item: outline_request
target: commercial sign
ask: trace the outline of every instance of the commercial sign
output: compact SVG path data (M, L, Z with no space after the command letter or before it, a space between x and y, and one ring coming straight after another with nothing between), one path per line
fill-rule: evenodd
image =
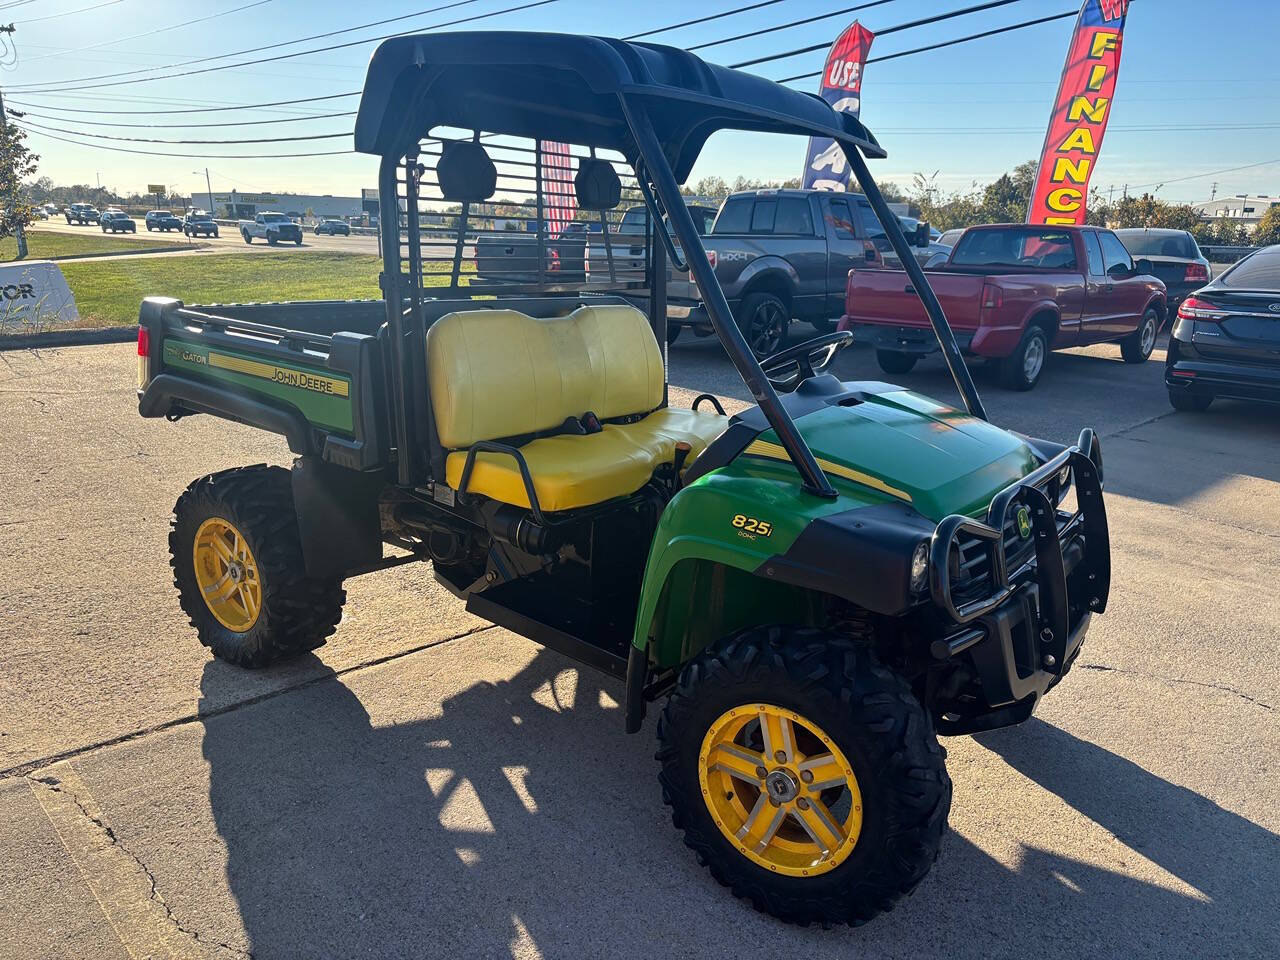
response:
M0 335L16 335L40 332L49 327L74 324L79 318L75 300L58 266L50 261L35 260L0 264Z
M214 203L229 203L258 205L259 204L274 204L280 202L278 196L274 195L242 193L237 192L233 193L214 193L213 198Z
M165 184L149 184L146 191L150 194L162 195L168 192Z
M857 116L860 111L860 90L863 71L874 34L855 20L837 39L830 50L823 73L820 94L835 110ZM850 172L845 155L834 139L823 137L810 137L808 145L802 186L807 189L842 191L848 186Z
M1084 224L1089 181L1100 152L1116 86L1128 0L1085 0L1077 20L1052 112L1029 205L1026 222L1040 224Z

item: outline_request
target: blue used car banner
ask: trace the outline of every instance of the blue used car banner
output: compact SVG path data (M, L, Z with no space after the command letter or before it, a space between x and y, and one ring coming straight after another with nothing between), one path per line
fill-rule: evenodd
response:
M858 116L860 109L860 92L863 70L874 35L855 20L839 37L830 49L823 74L820 94L834 109ZM848 186L850 173L846 158L837 144L831 138L811 137L809 141L802 186L807 189L842 191Z

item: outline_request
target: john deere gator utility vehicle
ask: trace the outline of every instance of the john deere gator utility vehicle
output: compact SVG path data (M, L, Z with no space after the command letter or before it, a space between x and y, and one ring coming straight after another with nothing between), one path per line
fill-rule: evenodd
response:
M669 47L579 36L490 32L395 37L371 59L354 144L379 160L382 301L201 307L149 297L140 309L140 412L147 417L221 416L282 434L296 457L291 470L255 465L199 478L178 499L169 539L178 593L202 643L227 662L258 668L320 647L340 622L344 578L420 560L470 611L619 679L627 730L639 731L649 702L666 699L657 726L662 793L686 842L718 880L772 915L792 922L864 922L915 888L936 859L953 792L937 738L1019 723L1068 670L1110 586L1099 442L1087 428L1072 447L1022 437L990 425L939 304L865 163L885 152L861 123L821 100ZM734 321L679 189L708 137L720 129L829 138L841 149L925 306L967 409L963 412L886 382L843 382L825 371L851 336L825 335L757 362ZM669 406L664 362L667 262L691 269L717 336L757 404L731 417L706 395L687 410ZM474 273L475 237L520 214L539 228L532 243L512 245L507 268ZM570 190L588 229L583 264L562 272L553 253L571 218ZM617 254L619 212L640 201L651 213L642 256Z

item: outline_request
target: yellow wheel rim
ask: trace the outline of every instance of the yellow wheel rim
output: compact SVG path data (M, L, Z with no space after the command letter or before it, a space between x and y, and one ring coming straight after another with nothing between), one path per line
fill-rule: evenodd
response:
M828 872L844 861L855 848L862 824L862 799L852 766L837 745L818 725L791 710L767 704L746 704L723 713L708 730L699 753L699 777L703 798L716 824L735 849L766 870L792 876L812 876Z
M194 539L193 558L196 581L207 607L220 624L235 632L247 632L257 621L262 606L262 586L258 565L244 536L233 524L219 517L211 517L201 524Z

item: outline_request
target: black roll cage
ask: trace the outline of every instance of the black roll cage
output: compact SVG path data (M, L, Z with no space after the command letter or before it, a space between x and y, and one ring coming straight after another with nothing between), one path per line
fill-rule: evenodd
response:
M418 137L440 122L466 124L456 97L447 107L429 97L430 86L448 67L433 64L428 53L438 50L442 63L458 65L472 45L488 54L494 48L512 50L513 37L528 37L527 46L557 52L563 47L590 61L581 68L592 113L582 108L585 136L596 130L602 147L621 150L635 170L650 217L648 255L649 318L660 345L666 343L666 259L685 260L701 294L714 332L812 495L833 500L837 495L752 352L734 318L682 196L670 156L685 176L709 134L722 128L831 135L838 142L925 309L968 413L985 421L987 415L937 297L867 167L864 152L881 157L885 153L856 119L835 113L823 102L756 77L708 64L682 50L581 36L456 33L456 47L444 48L445 35L389 40L373 55L356 129L356 149L381 155L379 178L380 236L384 267L381 279L390 334L390 388L399 485L416 486L424 481L414 449L414 398L425 395L426 385L417 383L413 358L422 348L416 323L406 323L406 304L416 304L421 296L417 208L408 209L410 272L401 273L397 170L416 157ZM562 138L567 107L537 101L539 91L562 80L564 64L537 65L529 59L530 82L484 126L493 134ZM669 111L677 120L666 120L674 142L663 143L654 120L654 109ZM409 93L420 98L392 119L388 100ZM495 96L486 89L476 103L490 112ZM671 243L662 223L670 224L683 256ZM616 117L601 110L612 100L619 111ZM427 115L430 107L445 117L442 122Z

